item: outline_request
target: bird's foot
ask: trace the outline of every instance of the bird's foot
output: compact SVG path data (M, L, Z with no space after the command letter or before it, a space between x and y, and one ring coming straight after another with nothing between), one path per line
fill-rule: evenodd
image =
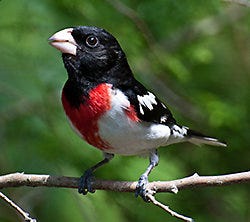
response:
M89 169L84 172L84 173L80 178L79 184L78 187L78 192L81 194L86 195L88 192L93 193L96 191L92 188L92 183L94 178L93 173L94 172L90 169Z
M149 200L147 196L148 192L147 186L148 182L148 178L147 176L143 174L139 179L136 187L135 195L136 197L141 196L142 198L145 202L149 202Z

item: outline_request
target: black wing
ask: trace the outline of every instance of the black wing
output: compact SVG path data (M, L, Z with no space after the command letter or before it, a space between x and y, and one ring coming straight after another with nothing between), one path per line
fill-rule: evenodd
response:
M135 109L137 113L139 119L148 122L159 123L164 124L170 126L176 124L176 120L173 118L172 114L168 108L151 92L146 89L143 85L136 80L134 80L132 85L131 83L129 87L127 87L122 89L122 90L128 98L131 104Z

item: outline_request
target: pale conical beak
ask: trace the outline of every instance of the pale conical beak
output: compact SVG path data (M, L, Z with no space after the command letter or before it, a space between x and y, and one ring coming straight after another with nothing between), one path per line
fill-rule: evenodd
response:
M74 39L72 35L71 34L73 30L73 28L68 28L57 32L48 39L50 44L51 45L62 52L63 53L71 54L76 56L77 44Z

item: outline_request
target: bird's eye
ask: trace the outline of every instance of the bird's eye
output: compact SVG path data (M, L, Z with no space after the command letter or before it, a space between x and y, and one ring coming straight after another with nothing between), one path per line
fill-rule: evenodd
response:
M97 46L98 44L98 38L92 35L91 35L86 38L86 42L87 46L91 47L92 48Z

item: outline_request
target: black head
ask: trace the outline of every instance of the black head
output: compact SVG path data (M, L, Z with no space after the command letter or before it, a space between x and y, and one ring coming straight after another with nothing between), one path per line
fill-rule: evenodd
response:
M113 75L114 73L109 70L115 69L119 66L128 66L127 61L125 55L120 46L117 40L109 33L103 29L95 27L81 26L73 28L68 28L60 31L54 34L49 40L51 45L60 50L63 54L63 60L66 68L70 78L70 75L81 77L83 76L89 79L103 78L103 75Z

